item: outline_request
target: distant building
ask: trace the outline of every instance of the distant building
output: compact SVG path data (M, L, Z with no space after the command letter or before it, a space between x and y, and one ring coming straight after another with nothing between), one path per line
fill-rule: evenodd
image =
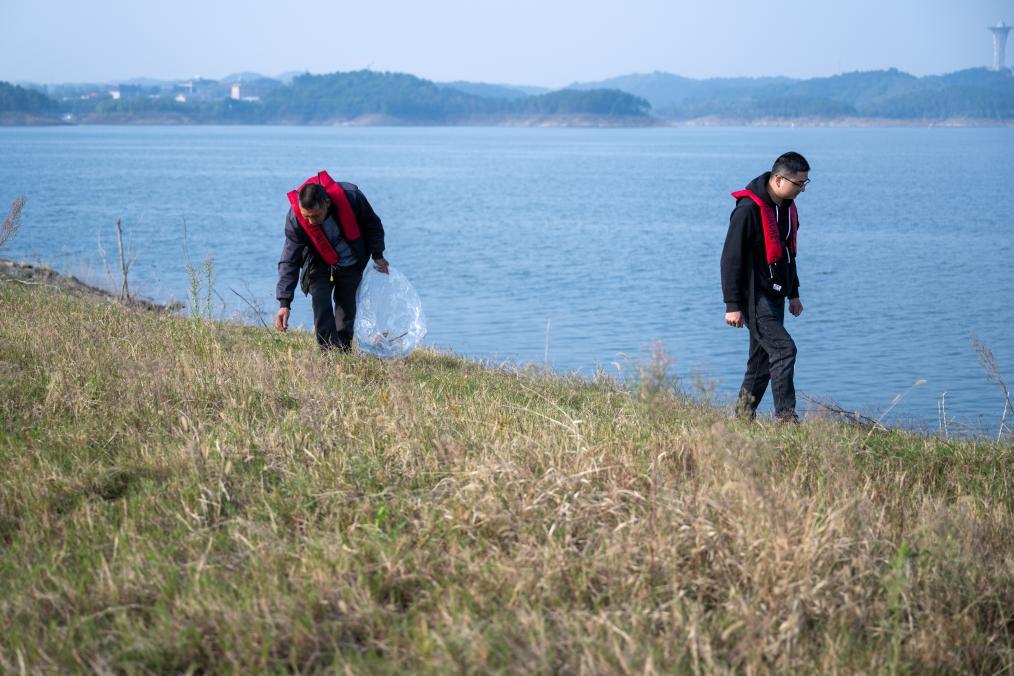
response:
M229 97L233 100L238 100L250 102L260 101L263 97L278 87L283 86L279 82L265 78L255 80L236 82L231 85L229 92Z
M109 94L114 100L135 98L143 96L145 92L143 87L136 85L120 85L115 89L111 90Z
M993 71L1000 71L1006 69L1005 60L1005 48L1008 35L1012 27L1006 25L1002 20L995 26L990 26L986 28L992 33L994 50L994 56Z
M176 102L185 103L187 100L187 96L181 92L175 95L174 99Z
M202 78L195 78L188 81L177 82L174 87L174 91L178 94L182 94L189 100L210 100L221 96L220 84L216 81Z

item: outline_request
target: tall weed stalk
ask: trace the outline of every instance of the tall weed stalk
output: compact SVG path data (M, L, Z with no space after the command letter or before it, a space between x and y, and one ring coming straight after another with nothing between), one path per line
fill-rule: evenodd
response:
M972 348L977 354L979 363L985 371L987 379L998 384L1002 391L1003 397L1003 407L997 435L998 444L1009 429L1007 425L1008 412L1014 412L1014 406L1011 401L1010 392L992 350L976 336L972 335Z
M0 224L0 248L16 235L21 225L21 219L24 208L27 202L27 198L23 195L19 195L13 201L8 213Z
M189 294L192 310L192 316L204 319L210 322L213 316L212 298L214 294L215 273L213 256L208 255L203 261L200 267L188 262L186 267L189 284Z

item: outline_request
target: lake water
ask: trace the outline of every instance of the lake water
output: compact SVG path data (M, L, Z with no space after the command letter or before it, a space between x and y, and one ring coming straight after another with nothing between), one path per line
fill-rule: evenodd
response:
M21 231L0 256L51 265L98 282L116 283L115 220L121 217L134 247L131 287L150 299L188 299L187 263L213 257L221 316L250 312L232 288L264 306L270 323L287 192L320 168L361 187L386 225L389 260L413 281L423 300L429 323L428 343L470 357L538 363L591 375L598 368L615 374L646 358L653 341L662 340L685 381L700 373L725 398L735 393L745 366L748 334L724 326L718 263L733 201L728 192L742 187L784 150L802 151L813 167L813 182L799 201L801 224L799 255L803 316L786 322L798 345L797 391L877 416L885 412L897 394L906 394L885 420L936 429L941 396L948 415L974 431L995 432L1003 407L1001 388L986 379L970 343L974 334L991 347L1008 382L1014 386L1014 273L1009 195L1014 183L1014 129L810 128L524 129L494 128L72 127L64 128L0 128L0 205L5 209L19 192L29 197ZM311 327L310 302L297 291L292 322Z

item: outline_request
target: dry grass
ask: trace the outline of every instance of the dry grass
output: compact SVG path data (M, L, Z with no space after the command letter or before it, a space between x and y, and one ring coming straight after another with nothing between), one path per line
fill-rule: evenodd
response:
M638 389L488 368L424 350L401 364L315 352L311 336L146 313L19 284L0 286L0 670L134 672L201 671L813 672L1001 672L1014 666L1013 446L881 433L816 421L792 428L748 426L651 382Z
M15 236L20 228L22 212L27 202L27 198L23 195L19 195L12 203L8 213L0 223L0 247Z

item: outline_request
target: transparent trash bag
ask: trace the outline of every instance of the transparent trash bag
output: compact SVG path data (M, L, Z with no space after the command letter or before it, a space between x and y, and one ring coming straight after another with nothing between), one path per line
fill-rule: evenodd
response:
M419 296L407 278L395 268L390 266L388 274L380 273L371 262L365 271L356 296L357 308L354 326L354 334L358 350L381 358L402 358L411 353L419 344L426 334L426 321Z

